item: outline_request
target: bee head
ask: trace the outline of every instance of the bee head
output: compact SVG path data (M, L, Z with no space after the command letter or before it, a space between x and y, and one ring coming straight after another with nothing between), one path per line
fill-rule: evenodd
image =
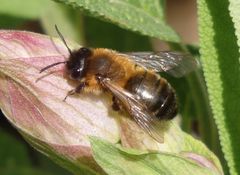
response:
M82 78L84 74L86 66L86 59L90 57L92 53L92 51L88 48L83 47L78 50L71 53L69 60L68 62L67 60L66 67L71 79L77 80Z
M71 50L68 46L63 36L60 32L56 25L55 24L55 28L57 32L67 49L70 55L70 56L68 61L63 61L54 63L45 67L40 70L40 73L50 68L60 64L66 64L66 68L68 73L72 79L77 80L81 79L83 76L85 71L86 65L86 59L92 55L92 53L91 49L83 47L78 50L74 51L71 51Z

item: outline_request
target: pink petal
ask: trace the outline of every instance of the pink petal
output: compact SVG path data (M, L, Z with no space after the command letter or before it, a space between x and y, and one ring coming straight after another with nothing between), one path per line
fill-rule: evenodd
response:
M221 171L217 169L216 165L210 160L209 160L205 157L201 155L191 152L182 152L181 154L185 157L191 160L204 167L214 170L214 171L219 173L220 174L224 174Z

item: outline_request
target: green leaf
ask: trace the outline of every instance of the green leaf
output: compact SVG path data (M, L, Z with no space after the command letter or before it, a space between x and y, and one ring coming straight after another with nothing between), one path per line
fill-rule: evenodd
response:
M150 42L148 37L146 36L139 35L133 32L122 29L113 24L103 21L101 21L95 18L87 16L84 16L84 28L87 44L87 46L94 47L112 48L112 49L125 52L130 51L142 51L151 50ZM98 32L96 32L96 27L98 30ZM101 33L101 35L98 34ZM112 42L115 41L117 42Z
M214 163L214 164L220 173L221 175L223 171L220 163L217 157L210 151L209 150L202 142L185 133L183 134L184 136L185 144L183 150L182 148L182 152L192 152L203 156L207 159Z
M44 13L44 9L48 6L49 1L47 0L40 0L42 1L36 0L24 0L24 2L21 0L10 0L12 1L6 0L1 0L0 3L1 3L0 8L0 14L12 16L19 18L34 19L38 18L40 16Z
M239 20L240 13L239 8L240 10L240 4L238 0L229 0L230 4L229 5L230 15L232 18L233 24L234 22L235 33L237 37L237 43L239 47L239 48L240 49L240 18ZM240 50L239 49L239 52L240 52Z
M200 50L205 79L207 84L210 101L215 121L217 125L219 132L221 145L230 169L230 174L237 174L240 170L240 156L239 158L240 150L240 141L239 137L240 129L239 125L240 121L240 90L239 92L240 83L239 46L238 48L236 35L234 35L234 26L229 13L228 8L229 4L227 0L218 1L206 0L198 0L200 41Z
M95 137L90 138L94 156L95 159L102 168L110 175L118 175L123 174L128 175L148 175L173 174L177 175L188 174L220 174L215 171L202 166L188 159L183 156L177 154L165 153L163 152L147 153L134 150L123 149L108 142L99 139Z
M163 7L162 9L158 0L141 1L131 0L113 0L115 1L109 0L55 0L72 6L78 8L85 10L93 16L100 17L118 25L121 27L134 31L137 31L145 35L158 38L166 41L179 42L180 40L177 34L164 22L163 17Z
M41 16L40 20L43 27L46 33L51 36L55 36L59 37L54 27L54 24L56 24L65 38L76 41L77 42L82 45L84 45L83 27L82 20L82 16L79 11L73 9L65 5L61 4L51 1L49 1L47 7L45 7L45 13Z

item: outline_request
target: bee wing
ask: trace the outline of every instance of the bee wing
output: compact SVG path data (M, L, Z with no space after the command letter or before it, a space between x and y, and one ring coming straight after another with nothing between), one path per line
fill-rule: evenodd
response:
M127 56L139 65L152 70L156 72L166 72L175 77L181 77L194 70L199 66L199 62L191 56L191 55L178 52L166 51L162 51L164 52L136 52L126 53Z
M124 89L111 83L111 81L104 78L101 82L104 87L106 88L118 98L122 103L124 107L129 113L140 127L144 129L147 133L160 143L162 143L164 139L163 136L163 129L159 120L149 112L145 105L144 105L137 100L133 95Z

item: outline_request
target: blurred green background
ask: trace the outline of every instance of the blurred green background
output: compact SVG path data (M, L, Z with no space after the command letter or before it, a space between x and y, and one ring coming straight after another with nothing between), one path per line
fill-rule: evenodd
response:
M0 0L0 29L5 29L26 30L46 34L52 36L57 36L54 27L55 23L66 38L73 40L84 46L109 48L124 52L135 51L164 50L172 48L176 48L174 44L164 42L123 29L106 21L97 19L90 16L84 11L75 10L67 6L48 0ZM201 71L180 79L174 79L166 75L177 91L180 103L180 112L182 116L182 128L187 132L203 140L212 151L219 157L222 162L224 161L221 150L215 125L213 121L206 92L206 88ZM52 174L66 175L71 173L59 167L47 158L30 147L0 113L0 175L40 174L44 174L48 175ZM196 7L196 2L192 0L181 1L181 6L177 0L170 0L165 4L166 15L166 19L171 26L181 35L183 42L187 44L188 50L198 58L198 46Z

